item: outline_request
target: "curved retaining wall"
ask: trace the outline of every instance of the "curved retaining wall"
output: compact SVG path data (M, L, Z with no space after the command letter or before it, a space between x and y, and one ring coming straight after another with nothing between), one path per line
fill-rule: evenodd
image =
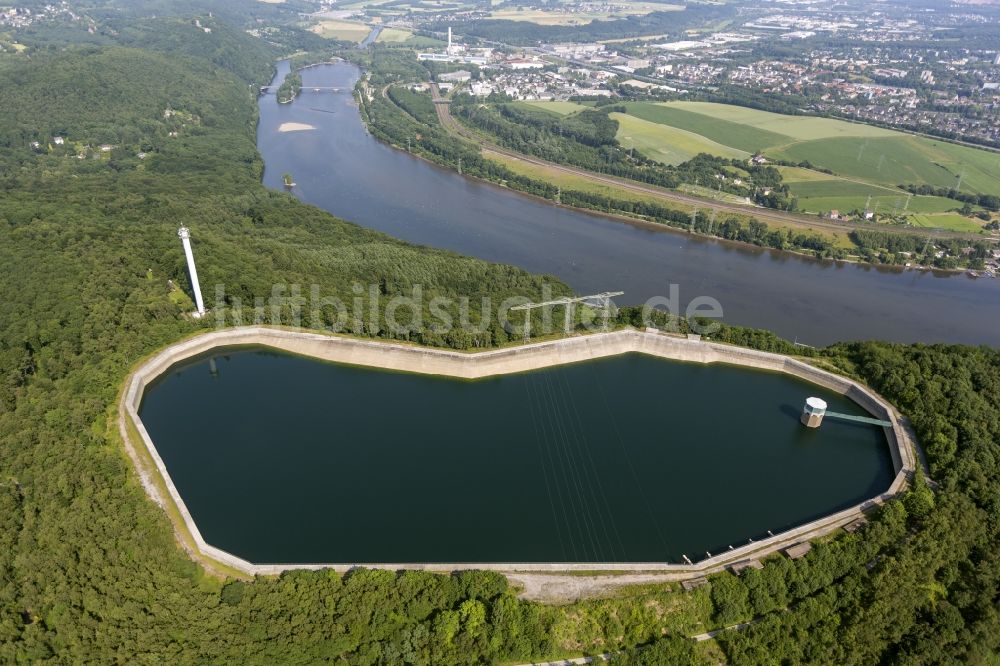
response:
M487 569L501 571L655 571L677 580L700 577L748 559L755 559L797 543L824 535L861 517L864 510L882 502L901 491L916 468L914 445L899 422L900 416L889 403L860 383L786 356L653 332L626 330L573 337L478 353L467 353L264 327L238 327L209 333L169 346L142 364L128 379L120 406L120 430L147 493L162 506L173 502L185 524L175 527L189 531L198 553L250 575L279 573L292 569L332 569L343 572L359 566L387 569L415 569L447 572L462 569ZM790 374L849 397L877 417L893 424L886 429L896 476L887 491L875 498L776 535L691 564L656 562L626 563L436 563L254 564L205 542L137 413L146 387L175 364L216 348L244 345L263 346L324 360L394 370L472 379L507 374L635 352L685 362L731 364ZM126 420L134 426L156 469L146 470L133 447ZM169 496L164 498L149 473L161 476Z

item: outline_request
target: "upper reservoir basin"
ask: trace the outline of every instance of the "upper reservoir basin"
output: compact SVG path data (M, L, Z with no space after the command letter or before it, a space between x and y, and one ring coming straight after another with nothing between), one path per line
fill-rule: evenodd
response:
M633 353L593 361L471 381L329 363L258 348L225 349L178 364L146 390L139 414L205 541L255 563L680 562L683 554L694 560L856 504L887 490L894 473L886 436L879 427L830 419L816 430L801 426L798 415L807 396L822 397L833 411L866 415L851 399L790 376L733 366L688 364Z

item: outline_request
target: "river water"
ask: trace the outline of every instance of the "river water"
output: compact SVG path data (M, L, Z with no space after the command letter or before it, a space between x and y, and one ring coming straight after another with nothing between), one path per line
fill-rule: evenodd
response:
M261 96L258 148L266 163L264 184L280 190L282 173L293 173L296 196L337 216L405 240L555 276L579 292L624 291L619 304L640 304L654 296L669 296L671 283L677 285L681 309L694 297L711 296L721 304L726 322L768 329L788 339L815 345L858 339L1000 345L1000 280L817 261L775 251L745 247L668 230L656 230L554 206L490 184L474 181L381 144L366 132L351 92L361 72L355 66L346 63L309 68L303 72L303 92L292 104L278 105L273 95ZM316 129L281 133L282 123L306 123ZM308 86L337 87L340 92L312 92ZM279 83L289 69L282 61L274 83Z

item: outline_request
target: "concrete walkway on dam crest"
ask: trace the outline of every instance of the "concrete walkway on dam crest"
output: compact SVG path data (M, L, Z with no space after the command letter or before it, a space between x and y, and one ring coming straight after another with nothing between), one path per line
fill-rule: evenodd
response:
M915 445L901 423L901 417L889 403L862 384L791 357L653 331L622 330L583 335L482 352L469 353L269 327L236 327L206 333L167 347L142 363L128 378L119 405L119 426L125 446L150 497L168 511L182 546L205 567L238 572L245 575L274 575L290 569L333 569L342 573L359 566L392 570L408 569L443 572L467 569L493 570L505 573L514 584L523 588L522 597L544 600L568 600L600 594L624 585L697 579L735 565L744 566L777 551L829 533L859 519L867 509L881 503L903 490L917 467ZM723 363L789 374L849 397L873 415L892 424L885 429L896 475L887 492L844 510L692 564L659 562L613 563L364 563L254 564L205 542L138 415L145 388L176 364L220 347L261 346L323 360L383 369L470 379L521 372L635 352L673 360L705 364Z

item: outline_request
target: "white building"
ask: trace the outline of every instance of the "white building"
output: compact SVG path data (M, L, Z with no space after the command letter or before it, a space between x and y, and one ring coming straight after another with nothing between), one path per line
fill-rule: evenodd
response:
M439 62L449 62L471 64L482 66L489 63L489 58L485 56L466 55L462 54L434 53L417 53L417 60Z
M480 82L473 82L470 87L470 92L475 96L488 96L494 92L494 87L486 83Z
M606 45L600 44L580 44L569 43L565 44L557 44L545 45L544 49L553 53L564 55L573 55L592 54L604 51Z
M529 59L512 59L505 62L508 68L516 70L540 69L545 66L545 63L539 60Z

